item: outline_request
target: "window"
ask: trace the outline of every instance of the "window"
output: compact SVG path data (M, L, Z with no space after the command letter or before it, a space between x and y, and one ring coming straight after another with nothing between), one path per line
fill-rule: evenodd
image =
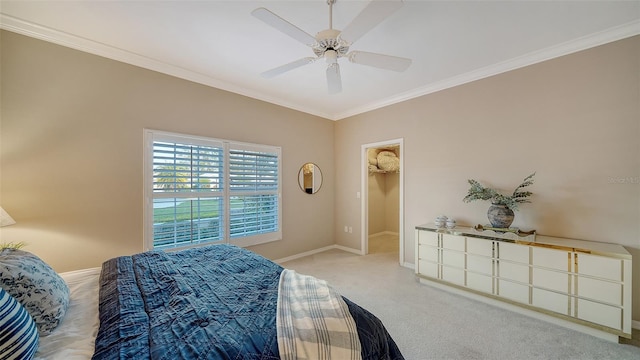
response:
M280 163L281 149L277 147L176 134L145 129L145 248L150 249L182 248L214 243L231 243L241 246L253 245L281 239Z

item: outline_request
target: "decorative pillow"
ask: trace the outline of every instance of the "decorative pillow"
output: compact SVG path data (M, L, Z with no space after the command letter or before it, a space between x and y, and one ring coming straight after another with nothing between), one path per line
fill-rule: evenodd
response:
M0 254L0 285L27 310L37 325L40 336L46 335L55 329L63 318L68 307L70 293L67 284L52 268L35 255L25 251L14 249L1 249Z
M37 328L34 321L26 310L11 296L0 287L0 340L0 359L32 359L37 350L39 337Z

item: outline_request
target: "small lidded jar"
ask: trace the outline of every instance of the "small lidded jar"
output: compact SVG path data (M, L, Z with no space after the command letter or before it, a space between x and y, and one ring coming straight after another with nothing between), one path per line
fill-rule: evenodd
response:
M436 227L438 228L442 228L445 227L448 219L447 216L443 215L441 215L436 218L434 222Z
M450 218L446 220L446 228L451 229L455 228L456 226L456 221L454 219Z

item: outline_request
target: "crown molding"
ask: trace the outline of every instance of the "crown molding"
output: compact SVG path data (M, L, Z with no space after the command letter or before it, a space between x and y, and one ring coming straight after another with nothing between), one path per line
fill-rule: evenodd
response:
M206 75L105 44L56 30L0 13L0 28L17 33L74 49L133 65L252 98L320 117L336 121L429 94L548 60L640 34L640 19L596 33L530 53L496 64L485 67L433 83L423 87L377 101L340 113L329 113L295 104L280 98L275 98L256 91L234 85Z
M337 115L332 120L339 120L398 103L457 86L506 72L538 63L555 58L584 50L633 36L640 35L640 20L636 20L609 29L526 54L518 57L439 81L411 91L357 108Z
M276 98L217 79L201 73L196 72L122 49L67 33L63 32L0 13L0 29L6 30L66 47L118 61L179 78L256 99L320 117L330 119L332 115L315 109L306 108L279 98Z

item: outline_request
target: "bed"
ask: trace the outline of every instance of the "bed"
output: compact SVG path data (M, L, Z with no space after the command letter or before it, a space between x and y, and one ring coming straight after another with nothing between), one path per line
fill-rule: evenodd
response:
M282 279L287 273L299 280L300 276L248 250L229 245L213 245L176 252L153 251L109 260L102 267L60 274L69 286L71 300L63 321L51 334L41 337L36 359L210 359L280 359L279 347L284 349L281 330L288 327L277 304L283 301ZM363 308L337 294L355 327L358 352L362 359L403 359L402 355L380 320ZM301 339L289 340L294 349ZM319 356L306 354L309 359ZM307 313L302 320L313 316ZM303 288L310 286L306 283L299 286Z

